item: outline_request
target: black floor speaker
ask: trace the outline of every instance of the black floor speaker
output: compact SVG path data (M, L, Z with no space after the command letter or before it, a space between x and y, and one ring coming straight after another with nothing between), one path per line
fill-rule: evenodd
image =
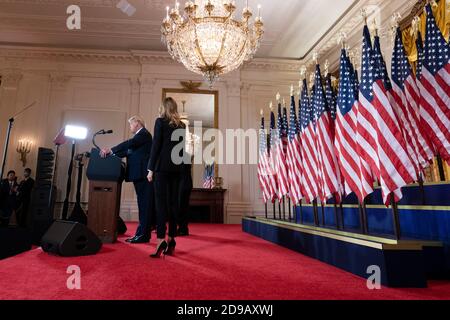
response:
M3 259L14 256L21 253L31 250L32 246L31 234L28 230L23 228L5 227L0 227L0 260Z
M55 221L43 237L41 243L42 249L48 253L65 257L86 256L95 254L99 252L102 246L102 243L98 237L90 230L85 226L77 222L65 221Z

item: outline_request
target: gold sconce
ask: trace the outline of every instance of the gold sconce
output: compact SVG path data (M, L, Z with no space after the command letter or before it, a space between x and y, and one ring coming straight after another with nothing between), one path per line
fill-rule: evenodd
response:
M24 168L26 166L27 160L27 156L31 151L33 144L33 142L29 140L25 139L21 140L19 140L16 151L20 154L20 160L22 163Z

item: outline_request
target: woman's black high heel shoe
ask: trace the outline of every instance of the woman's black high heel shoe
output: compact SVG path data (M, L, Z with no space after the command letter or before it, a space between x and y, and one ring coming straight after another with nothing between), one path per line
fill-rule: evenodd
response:
M151 258L160 258L163 253L167 250L168 246L167 242L165 240L158 245L156 252L150 255Z
M168 244L167 249L164 251L164 255L173 255L173 254L175 250L176 244L176 242L173 238Z

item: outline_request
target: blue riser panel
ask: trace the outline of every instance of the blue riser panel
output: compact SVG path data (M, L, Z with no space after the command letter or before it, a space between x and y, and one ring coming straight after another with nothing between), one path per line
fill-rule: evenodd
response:
M364 278L368 277L366 272L368 267L375 264L381 268L383 285L393 287L426 287L426 280L423 256L420 251L384 251L368 247L337 240L261 223L256 220L243 220L243 231L279 245L301 253L347 271Z
M399 213L400 219L401 230L403 237L409 238L438 241L450 244L450 211L444 210L422 210L400 209ZM392 210L387 208L367 208L367 217L370 231L374 233L383 234L393 234L393 229ZM346 228L353 229L359 228L359 209L344 207L344 216ZM308 225L314 225L313 207L305 206L302 208L304 223ZM334 207L326 207L325 211L327 226L334 226ZM297 209L296 222L300 224L300 209ZM319 210L319 217L321 216L320 209Z

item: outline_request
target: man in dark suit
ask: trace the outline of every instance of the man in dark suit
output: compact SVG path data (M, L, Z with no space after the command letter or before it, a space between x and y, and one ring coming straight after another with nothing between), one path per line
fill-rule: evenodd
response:
M9 224L10 218L14 212L16 207L16 203L17 187L18 189L16 174L14 171L9 171L6 179L2 180L0 184L0 226L8 226Z
M130 131L134 134L133 138L118 145L110 149L103 149L100 154L104 157L113 154L121 158L127 158L126 181L133 182L137 196L138 207L139 211L139 225L136 231L136 235L132 238L126 241L130 243L146 243L150 241L151 235L151 226L154 225L155 214L154 203L154 193L153 184L146 179L147 175L147 165L150 157L152 146L152 136L145 127L145 122L138 116L134 116L129 121L130 127Z
M31 196L35 181L31 177L32 170L27 167L24 171L24 179L20 183L18 187L17 200L18 200L17 205L17 212L16 210L17 218L17 224L21 227L26 227L27 223L29 207L31 200Z

